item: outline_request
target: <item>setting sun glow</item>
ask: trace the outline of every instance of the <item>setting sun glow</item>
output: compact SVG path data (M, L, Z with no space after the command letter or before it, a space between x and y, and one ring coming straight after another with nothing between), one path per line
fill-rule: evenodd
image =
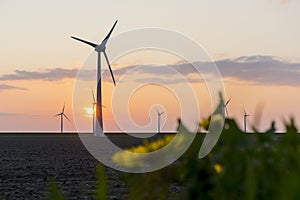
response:
M84 110L85 110L86 116L92 116L93 114L93 108L91 107L85 107Z

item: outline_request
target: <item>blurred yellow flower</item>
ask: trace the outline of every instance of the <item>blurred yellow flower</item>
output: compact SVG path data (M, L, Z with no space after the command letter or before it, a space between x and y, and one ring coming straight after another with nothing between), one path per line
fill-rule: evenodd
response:
M127 150L134 153L145 153L149 152L147 148L147 147L140 145L139 146L128 149Z
M218 175L219 174L220 174L222 170L222 166L220 164L216 164L215 163L214 168Z
M156 141L149 142L147 141L148 140L144 141L144 144L136 147L132 147L125 150L136 153L143 153L152 152L157 150L160 149L168 144L174 137L174 135L166 135L164 138L156 140Z
M125 149L125 151L121 151L114 154L112 158L113 162L119 165L129 168L142 166L142 165L144 161L144 157L143 153L146 153L155 151L162 148L168 144L173 139L175 135L166 135L165 137L152 142L144 141L144 144L138 146Z

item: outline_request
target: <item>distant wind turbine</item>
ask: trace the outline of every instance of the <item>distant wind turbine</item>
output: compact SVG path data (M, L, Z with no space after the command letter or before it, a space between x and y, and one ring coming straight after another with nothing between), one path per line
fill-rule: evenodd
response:
M92 111L93 119L92 117L93 122L92 120L93 130L94 135L95 133L95 109L97 104L95 98L94 92L92 88L91 87L93 101L92 104ZM106 106L102 105L102 107L106 108Z
M232 98L228 99L224 105L224 107L226 112L227 118L229 116L228 113L227 105L228 105L231 100L231 99Z
M63 133L63 120L64 116L68 121L70 121L66 114L64 113L65 105L65 103L62 109L61 113L56 114L56 115L53 116L55 117L60 116L61 126L61 133Z
M247 133L247 128L246 130L247 127L246 122L246 118L251 115L247 114L245 110L244 111L244 133Z
M71 36L71 38L92 46L94 49L98 54L97 69L97 93L96 112L96 120L97 118L96 129L93 135L99 136L103 136L103 127L102 108L102 104L101 85L101 52L103 53L110 71L114 85L116 85L115 80L110 64L108 57L105 50L106 48L106 44L108 40L118 21L117 19L111 29L107 35L99 45L90 42L76 37Z
M92 121L93 119L92 124L93 130L93 134L95 134L95 110L97 103L96 102L94 93L93 89L91 89L92 93L93 100L92 104L92 108L93 112L92 113L93 116Z
M164 112L158 112L160 111L156 110L158 117L158 133L160 133L160 127L161 119L161 115L162 115L166 112L162 111Z

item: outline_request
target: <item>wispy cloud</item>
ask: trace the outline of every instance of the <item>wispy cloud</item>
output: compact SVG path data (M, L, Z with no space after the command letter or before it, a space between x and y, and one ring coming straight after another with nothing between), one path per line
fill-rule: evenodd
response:
M29 114L19 113L14 113L4 112L0 112L0 117L17 117L15 116L24 117L39 117L40 115Z
M0 112L0 117L13 117L17 115L16 113L10 113Z
M67 78L73 78L76 76L78 69L69 69L59 68L55 68L53 69L48 69L44 71L33 71L19 70L15 70L14 73L10 74L5 74L1 76L0 75L0 80L39 80L56 81L61 80Z
M259 84L277 85L281 85L300 86L300 63L296 63L284 61L278 58L270 56L253 56L247 57L246 56L233 59L229 59L218 61L216 63L223 77L235 78L236 80L246 81Z
M0 92L4 90L28 90L26 88L13 86L12 85L0 84Z
M215 62L223 78L230 79L234 79L235 83L242 82L248 82L252 84L282 85L300 86L300 63L291 62L285 61L275 57L269 56L259 56L245 56L231 59L227 59L216 61ZM199 76L197 76L197 70L204 74L209 74L213 66L212 63L202 62L197 62L193 63L185 63L163 66L148 65L140 66L127 66L113 71L118 80L124 74L133 78L131 79L141 83L150 82L158 81L158 79L164 79L162 81L169 84L180 83L182 79L177 79L178 75L183 76L190 82L201 82L204 80ZM111 81L110 76L108 71L105 72L104 80ZM166 70L171 69L173 70Z
M214 62L218 68L223 78L227 81L233 81L238 84L239 82L243 83L247 82L250 84L285 85L296 86L300 86L300 63L283 60L279 58L270 56L246 56L235 58L219 60ZM122 76L125 75L132 81L144 83L158 82L168 84L182 83L184 77L187 81L195 83L203 81L197 70L206 75L211 73L211 70L214 65L210 62L195 62L193 63L178 63L171 65L160 66L154 65L134 65L126 66L113 70L116 80L121 80ZM48 69L44 71L35 71L17 70L13 73L0 76L0 80L6 81L17 80L34 80L57 81L69 78L75 78L78 71L78 69L72 69L56 68L54 69ZM96 70L80 70L80 74L79 79L89 81L94 79L96 74ZM111 82L111 77L109 72L107 69L103 75L103 80ZM0 85L0 91L6 89L25 89L7 85ZM212 75L210 78L214 78Z

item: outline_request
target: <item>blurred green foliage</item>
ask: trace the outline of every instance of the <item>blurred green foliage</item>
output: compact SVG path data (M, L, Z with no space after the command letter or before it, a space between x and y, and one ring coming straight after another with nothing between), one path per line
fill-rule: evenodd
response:
M49 186L48 200L65 200L65 198L61 192L56 182L54 181L50 181Z
M104 164L99 163L97 166L96 173L97 184L96 191L96 199L99 200L104 200L108 199L107 196L107 178L105 173L105 169L103 165Z
M263 133L256 132L246 134L241 131L234 120L230 119L225 119L225 125L217 145L210 154L202 159L198 158L199 149L204 139L205 134L197 134L195 139L192 144L182 157L170 166L153 172L141 174L122 173L121 178L129 188L129 199L133 200L142 199L216 199L300 199L300 141L297 129L295 125L295 121L292 117L289 122L285 122L286 132L278 134L274 133L276 126L272 123L270 129ZM97 182L96 193L96 199L102 200L107 199L107 181L104 166L99 164L96 171ZM130 149L137 151L144 148L143 152L154 151L156 147L161 148L163 144L168 144L173 137L167 135L166 138L155 141L150 143L146 142L140 147ZM65 199L61 192L60 192L56 183L52 181L49 185L49 189L48 200ZM174 193L170 189L171 184L181 185L182 191ZM188 131L187 129L181 128L180 131ZM203 128L208 127L205 122Z
M182 193L178 193L171 198L186 199L289 199L300 199L300 141L297 129L293 117L289 122L285 122L286 129L285 133L275 133L275 125L272 121L271 128L264 133L257 132L245 134L232 119L226 119L224 128L217 144L209 155L199 160L198 154L205 135L203 134L197 134L196 138L188 150L181 158L171 165L163 169L153 172L142 174L137 174L123 173L121 177L124 182L129 186L130 199L170 199L170 184L175 183L181 185L183 189ZM209 118L203 123L199 123L206 129ZM185 128L180 131L187 131Z

